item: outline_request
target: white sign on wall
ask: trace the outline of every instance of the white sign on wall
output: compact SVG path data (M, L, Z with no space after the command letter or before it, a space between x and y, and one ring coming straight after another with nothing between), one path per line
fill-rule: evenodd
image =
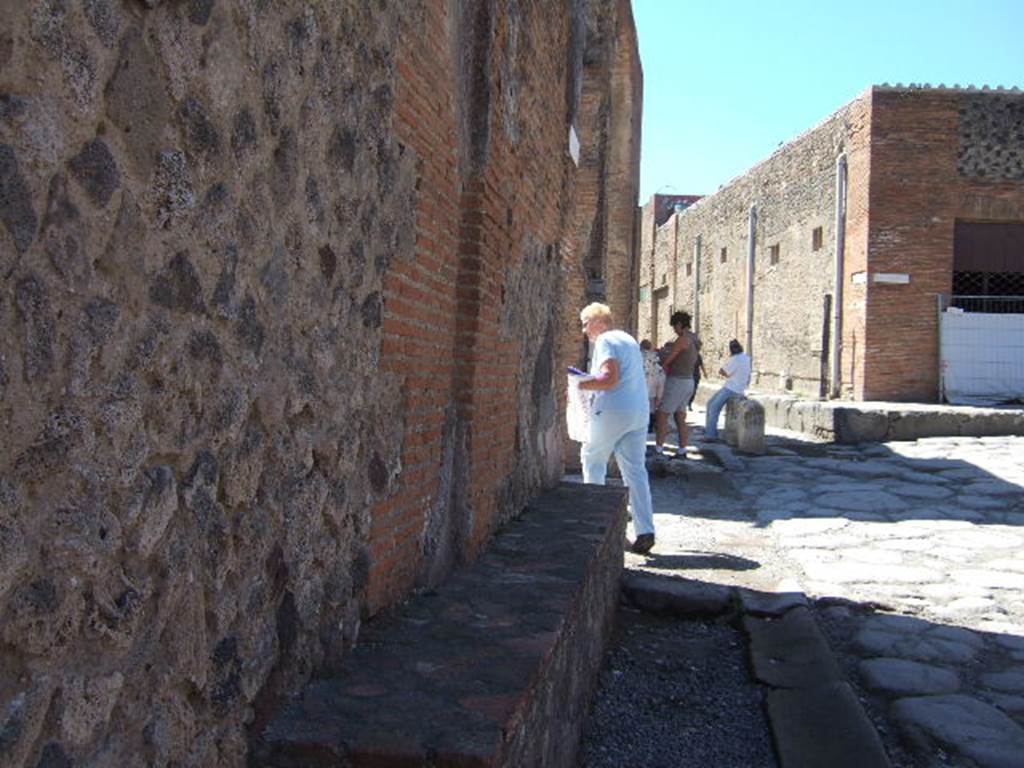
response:
M568 146L570 156L577 167L579 166L580 156L580 143L574 126L570 125L569 129Z

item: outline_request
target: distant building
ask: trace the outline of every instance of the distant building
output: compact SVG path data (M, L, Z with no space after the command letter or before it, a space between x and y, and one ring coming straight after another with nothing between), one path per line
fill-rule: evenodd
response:
M872 88L716 192L675 214L672 197L655 196L642 208L637 333L659 344L672 334L666 320L674 309L689 309L704 343L709 370L717 370L730 338L740 338L754 355L756 388L864 400L937 401L942 389L971 377L964 400L974 391L1007 399L1024 394L1024 301L1011 298L1024 295L1024 95L1018 91L880 86ZM951 332L946 333L940 378L940 328L956 318L944 310L950 303L972 315L968 355L949 349Z

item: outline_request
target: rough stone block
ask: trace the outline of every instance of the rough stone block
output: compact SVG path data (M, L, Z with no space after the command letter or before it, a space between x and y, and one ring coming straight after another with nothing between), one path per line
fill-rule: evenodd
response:
M999 710L977 699L965 695L953 694L940 696L926 696L900 699L892 705L892 714L912 742L930 752L937 744L958 757L965 758L983 768L1016 768L1021 765L1021 757L1024 753L1024 729Z
M765 431L765 413L764 408L758 401L748 398L735 398L727 402L726 409L726 421L725 440L739 450L748 453L762 455L766 452Z

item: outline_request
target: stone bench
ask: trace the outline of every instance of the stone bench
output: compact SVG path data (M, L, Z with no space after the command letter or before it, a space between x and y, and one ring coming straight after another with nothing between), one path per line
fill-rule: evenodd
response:
M752 454L762 455L766 452L765 429L765 411L763 405L757 401L746 397L730 399L726 405L726 417L723 438L728 444L741 451Z
M311 681L297 698L284 704L254 738L250 765L279 768L353 766L574 766L580 734L613 622L622 568L626 501L626 489L564 483L540 496L496 537L485 554L434 590L415 597L393 615L368 622L356 648L343 660L338 676Z

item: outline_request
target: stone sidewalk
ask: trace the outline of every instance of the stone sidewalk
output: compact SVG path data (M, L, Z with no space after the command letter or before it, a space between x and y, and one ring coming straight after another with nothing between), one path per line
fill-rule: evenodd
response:
M702 584L703 600L723 588L750 596L752 604L779 604L778 616L809 597L807 612L826 637L840 674L860 699L882 739L893 765L1024 766L1024 455L1024 437L938 438L853 446L814 442L802 435L770 430L768 456L741 457L720 444L691 446L688 459L651 462L658 544L646 558L627 554L629 572L681 577Z

